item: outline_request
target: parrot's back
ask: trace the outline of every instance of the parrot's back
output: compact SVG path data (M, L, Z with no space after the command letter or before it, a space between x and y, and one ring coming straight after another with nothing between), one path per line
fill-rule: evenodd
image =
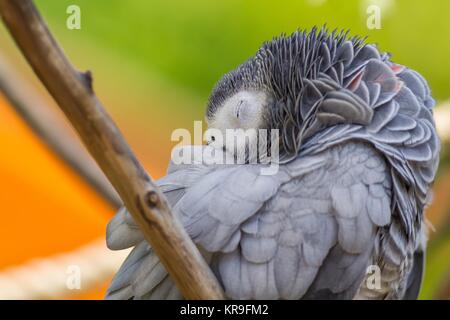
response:
M434 102L427 84L417 72L391 62L388 55L381 55L374 46L362 44L360 40L324 36L323 31L318 35L293 34L264 45L255 58L236 71L245 70L245 75L236 79L247 82L250 67L270 66L270 79L279 92L284 84L288 93L272 110L275 128L287 122L281 142L283 151L294 151L294 156L281 164L275 175L261 175L261 164L217 165L202 159L194 159L190 165L170 165L167 175L158 182L177 216L211 267L230 299L413 299L417 297L422 279L426 239L424 211L437 168L440 148L432 113ZM127 210L122 208L107 227L107 245L114 250L135 247L108 288L107 298L116 299L175 299L181 296L159 260L148 245ZM318 57L307 74L295 64L303 62ZM307 78L297 82L295 78L277 76L277 72L300 73ZM312 51L300 59L302 40ZM198 146L191 149L203 155L210 146ZM227 87L219 85L217 90L222 100ZM228 76L225 80L233 84L233 89L240 84ZM286 68L280 67L277 61L284 61ZM264 64L266 58L276 62Z

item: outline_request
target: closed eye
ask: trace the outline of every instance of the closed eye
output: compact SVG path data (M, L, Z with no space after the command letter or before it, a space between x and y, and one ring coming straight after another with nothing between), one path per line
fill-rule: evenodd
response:
M244 102L244 100L240 100L237 106L236 107L235 111L237 119L238 117L239 119L241 108Z
M259 128L263 121L263 112L266 105L268 104L266 100L268 99L264 92L254 92L242 91L227 99L221 107L217 110L209 124L211 128L216 128L224 130L226 129L241 128L245 129L254 128Z

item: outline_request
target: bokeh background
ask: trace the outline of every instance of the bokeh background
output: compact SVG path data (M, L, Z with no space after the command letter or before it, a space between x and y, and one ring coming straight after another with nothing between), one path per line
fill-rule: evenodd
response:
M391 51L394 61L418 70L429 82L442 114L450 108L450 21L446 16L450 10L450 1L390 0L295 0L291 1L245 0L211 1L206 0L36 0L38 7L61 45L77 68L94 72L94 89L153 178L163 176L174 143L169 138L175 128L193 129L193 120L202 120L208 95L215 82L226 72L234 68L255 52L262 42L280 34L327 23L329 28L351 29L351 34L367 35L369 42L377 43L382 51ZM33 133L0 93L0 298L24 298L101 299L112 275L124 255L112 255L104 246L103 238L107 221L115 210ZM448 144L444 143L441 164L434 188L434 201L427 214L433 230L430 235L426 274L421 297L425 299L450 299L450 180ZM26 64L4 28L0 25L0 53L61 119L53 103ZM74 4L81 8L81 30L70 30L66 27L67 7ZM366 8L373 3L381 7L381 29L368 30ZM73 265L81 267L81 288L69 289L66 284ZM441 133L447 130L450 123L440 119Z

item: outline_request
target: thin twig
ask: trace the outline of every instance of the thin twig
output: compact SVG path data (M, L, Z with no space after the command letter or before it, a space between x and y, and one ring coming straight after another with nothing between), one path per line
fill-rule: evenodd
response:
M105 199L113 206L117 208L123 204L116 192L97 165L74 135L70 133L67 127L60 123L61 120L41 98L8 64L4 57L0 56L0 91L5 97L8 100L9 104L40 138L44 143L83 178Z
M186 233L181 224L172 213L166 200L134 155L118 129L93 92L91 72L81 73L74 69L50 33L36 8L31 0L0 0L0 13L6 26L27 60L74 127L90 153L113 185L154 250L159 257L184 297L188 299L223 299L221 287L196 247Z

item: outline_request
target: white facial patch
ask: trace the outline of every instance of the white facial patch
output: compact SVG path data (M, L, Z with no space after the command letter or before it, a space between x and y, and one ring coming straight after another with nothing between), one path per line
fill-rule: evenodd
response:
M264 92L256 91L240 91L225 101L222 107L220 107L214 117L210 122L210 127L222 130L229 129L256 129L260 128L263 122L263 114L268 102L267 96Z
M211 146L219 148L225 147L227 152L243 159L256 158L258 154L257 150L258 144L258 129L261 129L263 125L263 116L267 109L269 103L268 98L266 93L258 91L241 91L226 100L222 106L217 111L213 119L210 120L208 131L206 133L206 139ZM249 154L249 151L255 150Z

